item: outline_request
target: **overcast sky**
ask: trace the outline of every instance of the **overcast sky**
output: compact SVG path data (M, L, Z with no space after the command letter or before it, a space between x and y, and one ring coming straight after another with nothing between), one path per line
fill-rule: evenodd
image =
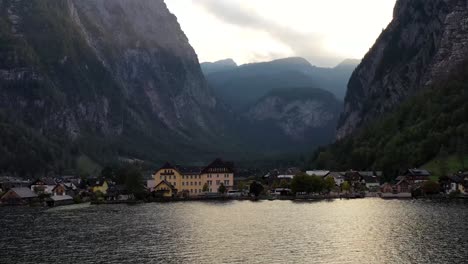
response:
M174 13L197 53L201 62L232 58L239 64L270 60L283 57L298 56L306 58L313 64L321 66L333 66L345 58L362 58L382 31L392 19L393 9L396 0L165 0L170 10Z

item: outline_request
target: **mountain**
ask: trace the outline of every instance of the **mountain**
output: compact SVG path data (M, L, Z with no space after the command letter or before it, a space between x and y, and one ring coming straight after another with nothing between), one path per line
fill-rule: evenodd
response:
M251 146L266 151L270 154L293 153L297 153L322 145L332 142L338 119L342 109L342 105L332 93L319 89L306 87L302 88L286 88L273 90L251 105L242 116L239 122L242 129L237 132Z
M99 164L121 157L154 161L176 157L180 158L215 153L221 149L223 127L219 122L223 111L204 79L197 56L177 22L176 17L169 12L163 0L2 0L0 4L0 135L0 171L20 171L25 174L35 174L75 167L77 158L83 156Z
M375 44L352 75L350 80L346 97L344 113L340 123L337 135L340 139L352 133L358 128L390 112L407 99L430 86L436 81L445 77L458 67L468 55L468 11L466 1L456 0L445 1L441 0L428 1L420 0L398 0L394 12L394 18L385 31L380 35Z
M213 73L222 71L235 69L238 66L234 60L230 59L224 59L226 60L222 60L214 62L205 62L200 64L202 70L205 75Z
M466 132L468 128L468 47L468 13L466 1L449 1L399 0L396 4L393 21L381 35L352 75L349 83L344 112L341 118L338 133L339 141L331 146L317 151L313 159L313 166L319 168L364 170L362 169L384 170L389 180L405 169L422 166L433 159L442 160L449 155L457 156L462 162L468 155L468 137ZM440 170L433 173L437 176L443 176L444 164L440 162ZM459 169L467 169L461 161Z
M306 60L302 58L286 58L268 62L247 64L227 70L216 72L205 72L206 79L217 95L235 110L240 110L244 109L273 90L291 87L315 87L323 89L333 93L339 99L344 98L347 82L357 63L353 61L346 61L346 64L341 64L334 68L322 68L313 66Z

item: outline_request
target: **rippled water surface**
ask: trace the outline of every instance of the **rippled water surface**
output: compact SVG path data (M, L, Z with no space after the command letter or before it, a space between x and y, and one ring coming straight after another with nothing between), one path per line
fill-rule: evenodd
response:
M182 203L148 204L133 206L120 205L98 206L69 210L54 210L19 208L0 208L0 263L468 263L468 202L392 201L376 199L358 200L340 200L320 202L265 201L261 202L240 201L228 202L188 202Z

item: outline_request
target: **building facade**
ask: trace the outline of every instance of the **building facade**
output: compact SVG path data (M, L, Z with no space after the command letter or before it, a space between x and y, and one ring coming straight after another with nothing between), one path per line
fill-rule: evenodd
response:
M169 163L167 163L156 172L153 176L153 181L156 186L163 181L165 181L171 185L177 195L184 196L196 196L204 193L217 192L220 186L224 185L227 190L232 190L234 183L234 171L232 163L222 161L221 159L217 159L207 166L202 168L198 167L190 167L174 166Z

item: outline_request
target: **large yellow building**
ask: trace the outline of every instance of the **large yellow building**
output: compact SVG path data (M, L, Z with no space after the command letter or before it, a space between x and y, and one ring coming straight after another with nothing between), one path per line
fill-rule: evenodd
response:
M217 159L205 167L190 167L174 166L169 163L167 163L162 167L152 176L157 187L163 180L172 186L174 190L173 193L180 195L194 196L208 192L216 193L221 185L224 185L228 190L233 188L234 180L234 171L232 163L222 161L221 159ZM205 183L207 185L208 189L204 192Z

